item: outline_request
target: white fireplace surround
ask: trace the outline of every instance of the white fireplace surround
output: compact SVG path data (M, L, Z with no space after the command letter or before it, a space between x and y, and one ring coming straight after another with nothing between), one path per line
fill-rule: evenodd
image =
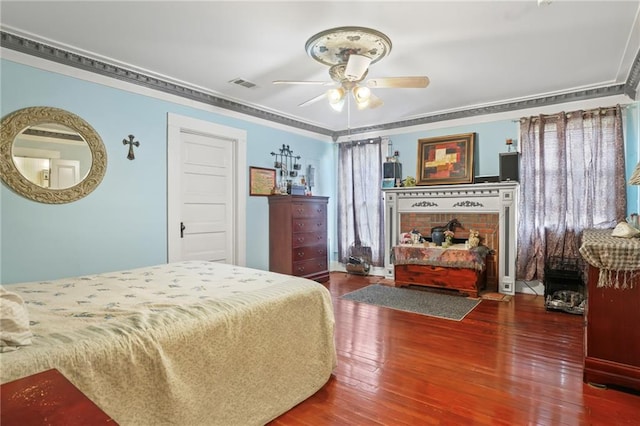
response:
M400 230L400 215L404 213L495 213L499 214L499 232L498 289L500 293L514 295L516 280L515 276L517 245L517 201L519 185L516 181L495 183L452 185L446 185L384 189L385 211L385 278L394 279L394 268L391 262L391 253L393 246L399 242Z

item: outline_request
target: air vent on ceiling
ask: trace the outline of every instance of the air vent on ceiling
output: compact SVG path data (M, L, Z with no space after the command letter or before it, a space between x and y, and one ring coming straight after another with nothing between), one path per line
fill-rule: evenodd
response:
M239 85L249 89L257 86L256 85L256 84L240 78L237 78L230 81L229 80L230 83Z

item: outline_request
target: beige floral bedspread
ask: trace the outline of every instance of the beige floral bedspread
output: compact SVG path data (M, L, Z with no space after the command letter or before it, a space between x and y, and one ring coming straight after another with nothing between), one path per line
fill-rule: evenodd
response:
M300 278L230 265L189 260L185 262L75 278L5 286L23 297L29 312L34 344L0 355L0 378L2 383L55 367L121 425L142 425L178 424L185 425L242 425L263 424L310 396L327 381L336 363L333 310L328 290L320 284Z

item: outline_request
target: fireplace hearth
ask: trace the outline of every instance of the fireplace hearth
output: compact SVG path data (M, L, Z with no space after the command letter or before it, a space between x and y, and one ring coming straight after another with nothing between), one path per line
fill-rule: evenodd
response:
M516 181L466 185L446 185L384 189L385 203L385 276L390 279L394 279L394 267L391 257L392 248L399 243L401 234L416 228L427 238L432 227L446 223L453 218L458 218L464 229L457 229L455 238L466 238L470 229L479 230L484 244L497 253L497 270L498 292L505 294L515 294L515 271L517 222L517 197L519 185Z

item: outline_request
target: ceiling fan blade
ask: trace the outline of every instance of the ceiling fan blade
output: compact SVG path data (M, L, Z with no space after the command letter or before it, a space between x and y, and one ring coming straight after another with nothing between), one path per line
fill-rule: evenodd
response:
M371 79L367 80L366 85L371 88L426 88L429 84L430 81L428 77L424 76L414 76L412 77L391 77Z
M354 54L349 55L347 64L344 72L344 76L350 81L359 81L363 76L367 70L372 60L372 59L366 56L362 55Z
M327 93L325 92L321 94L298 105L299 107L303 107L309 105L318 101L326 97L327 95Z
M335 84L335 82L329 81L306 81L284 80L277 80L272 82L274 84L282 84L303 85L317 85L330 86Z

